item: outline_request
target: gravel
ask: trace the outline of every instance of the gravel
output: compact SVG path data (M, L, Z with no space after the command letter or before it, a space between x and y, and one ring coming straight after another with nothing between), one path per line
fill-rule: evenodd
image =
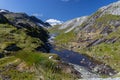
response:
M120 77L116 77L118 78L92 78L80 79L78 80L120 80Z

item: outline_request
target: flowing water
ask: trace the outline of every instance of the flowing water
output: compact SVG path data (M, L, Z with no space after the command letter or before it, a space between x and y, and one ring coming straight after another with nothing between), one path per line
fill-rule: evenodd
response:
M97 73L94 73L95 70L99 69L97 68L99 67L95 67L99 65L97 64L92 61L87 57L79 53L69 50L63 49L56 50L54 49L56 48L52 47L50 52L53 53L58 54L56 55L60 55L59 56L62 60L63 61L69 63L69 64L74 66L74 70L75 68L79 73L80 71L82 78L83 76L83 79L89 80L92 79L90 80L97 78L95 79L99 78L97 79L101 80L100 77L101 76ZM53 41L55 37L55 35L52 35L50 39L49 39L52 43L55 41ZM113 71L109 68L108 67L108 72L111 74L115 73L113 72L115 71ZM92 70L94 69L94 71Z
M95 74L90 71L91 67L94 67L96 65L92 62L86 57L76 52L71 51L67 50L60 50L58 51L53 48L52 50L51 48L51 53L54 53L59 55L59 56L62 60L63 61L69 63L69 64L74 66L74 70L75 69L79 72L80 72L82 77L85 78L94 78L92 77L97 78L100 76L96 74Z

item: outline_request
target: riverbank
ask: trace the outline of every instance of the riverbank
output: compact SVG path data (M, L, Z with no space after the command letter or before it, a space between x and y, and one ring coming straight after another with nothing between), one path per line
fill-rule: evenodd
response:
M98 61L91 57L87 55L82 54L77 52L75 52L71 50L65 49L61 47L58 47L58 45L55 45L54 40L54 39L56 35L53 37L52 35L52 40L50 37L51 44L56 46L52 47L51 51L49 52L57 54L62 60L63 61L68 62L66 63L72 64L73 67L74 65L74 69L81 73L81 76L83 79L92 78L90 79L95 78L99 78L97 79L104 77L109 77L115 75L117 72L109 66L105 64L102 62Z

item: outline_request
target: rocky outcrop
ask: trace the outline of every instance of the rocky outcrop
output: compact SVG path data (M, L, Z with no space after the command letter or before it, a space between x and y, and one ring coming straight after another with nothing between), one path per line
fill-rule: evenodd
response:
M0 43L3 44L4 44L5 41L9 43L9 42L13 42L14 45L10 45L6 46L7 47L2 50L13 51L17 51L15 50L19 51L18 50L23 48L18 46L17 47L17 43L20 43L20 41L22 41L22 39L21 39L17 42L16 42L18 38L20 38L20 36L25 38L26 36L26 41L27 41L27 36L29 36L34 39L38 39L39 41L40 42L33 41L35 42L30 42L33 44L40 43L42 43L38 45L38 44L37 45L35 49L36 51L36 48L42 45L42 48L44 48L44 51L49 52L49 47L47 43L48 42L49 34L47 30L43 28L50 26L48 23L45 23L42 21L33 16L29 16L25 13L15 13L5 10L0 10L1 11L0 14L0 22L2 25L0 25L1 26L3 27L1 27L1 31L0 35L8 34L6 36L6 38L1 36L0 37L3 39L4 39L4 41ZM19 37L14 37L16 36L14 35L19 35ZM4 32L4 27L7 30L5 31ZM16 32L19 32L20 30L21 34ZM40 24L43 26L38 25ZM28 42L25 43L23 44L26 44ZM30 40L28 40L29 43ZM24 34L26 35L21 35ZM2 30L3 28L3 32ZM21 43L22 44L24 42Z
M120 15L120 1L117 2L111 3L111 4L103 7L98 10L101 11L103 16L105 14Z
M30 16L30 19L33 21L39 26L49 28L47 27L51 27L51 25L49 23L45 22L43 22L43 21L39 19L34 16Z
M9 22L1 13L0 16L0 23L9 23Z
M61 30L66 30L63 32L67 33L78 28L79 28L79 27L82 23L88 19L88 16L84 16L82 17L70 20L62 24L59 28Z
M51 27L51 25L47 23L42 21L42 20L39 19L34 16L29 16L25 13L16 13L8 11L5 11L0 13L5 16L11 23L18 27L24 27L18 24L24 23L22 24L29 24L30 26L34 26L45 27L43 28L47 27Z

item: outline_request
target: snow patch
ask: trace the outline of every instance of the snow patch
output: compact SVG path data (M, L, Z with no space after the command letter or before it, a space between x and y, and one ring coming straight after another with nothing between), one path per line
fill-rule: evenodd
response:
M82 24L83 22L87 20L88 16L85 16L78 18L65 22L59 29L64 29L69 28L64 32L67 33L71 31Z
M105 13L115 15L120 15L120 1L116 1L118 2L115 2L109 5L103 7L98 10L101 11L102 11L102 15L107 14Z
M0 13L5 12L10 12L8 10L0 9Z
M56 19L49 19L45 21L47 22L53 26L58 25L60 25L64 22Z

